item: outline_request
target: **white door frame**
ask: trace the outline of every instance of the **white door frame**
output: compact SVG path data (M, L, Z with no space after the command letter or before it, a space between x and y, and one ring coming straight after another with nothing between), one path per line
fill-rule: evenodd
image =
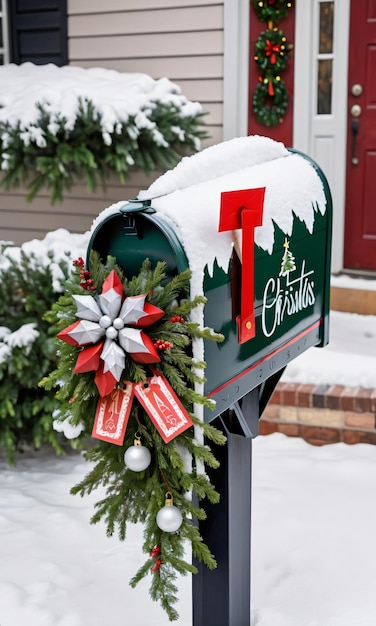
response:
M248 108L249 76L249 24L250 0L224 0L224 38L223 91L223 141L237 137L248 135Z
M337 273L343 269L345 205L347 122L348 51L349 42L350 0L337 0L334 4L334 21L332 107L331 115L316 115L316 78L317 74L316 57L318 37L318 8L319 0L300 0L296 2L295 31L294 108L293 142L294 147L306 153L316 161L328 179L333 198L333 232L332 255L332 272Z

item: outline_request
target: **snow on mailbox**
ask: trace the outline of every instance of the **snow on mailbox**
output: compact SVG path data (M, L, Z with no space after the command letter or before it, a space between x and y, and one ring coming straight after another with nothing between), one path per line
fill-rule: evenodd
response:
M321 170L310 158L266 137L252 136L236 139L211 147L191 157L183 158L177 167L163 175L135 200L116 203L101 213L94 223L89 248L97 251L104 260L109 255L114 256L127 275L137 274L146 256L154 263L166 260L169 275L173 275L189 266L192 272L191 295L204 293L208 303L196 313L198 322L223 334L225 338L222 343L208 342L198 350L198 358L204 357L207 364L205 394L216 401L216 409L205 412L205 419L212 420L254 388L279 372L294 358L311 346L323 346L328 342L331 230L332 207L329 187Z

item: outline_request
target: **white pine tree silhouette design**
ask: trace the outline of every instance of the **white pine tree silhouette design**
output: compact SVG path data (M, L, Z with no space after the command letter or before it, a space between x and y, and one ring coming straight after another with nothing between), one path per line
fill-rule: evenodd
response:
M294 271L296 269L295 260L294 256L289 249L289 242L285 237L285 241L283 245L285 249L282 259L280 272L279 275L283 277L288 275L290 271Z

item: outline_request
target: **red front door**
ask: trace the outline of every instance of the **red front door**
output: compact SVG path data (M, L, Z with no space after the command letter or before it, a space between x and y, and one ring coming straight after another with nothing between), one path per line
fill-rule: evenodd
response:
M349 57L348 112L347 141L345 232L344 268L376 271L376 0L351 0Z

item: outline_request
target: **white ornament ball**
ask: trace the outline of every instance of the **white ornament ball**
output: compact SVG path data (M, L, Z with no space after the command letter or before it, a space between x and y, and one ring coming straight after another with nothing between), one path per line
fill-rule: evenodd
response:
M124 461L128 469L133 471L138 472L145 470L150 465L151 459L151 454L148 448L144 446L140 445L135 445L129 447L125 452L124 457Z
M109 339L114 340L116 339L118 335L118 331L112 326L110 326L106 331L106 337Z
M114 319L113 324L112 324L115 329L119 330L123 329L125 324L124 323L123 319L119 317L118 317Z
M173 505L167 505L160 509L156 517L156 522L158 526L162 531L167 532L173 532L177 531L180 527L183 520L182 515L179 509Z
M105 329L109 327L109 325L110 327L112 322L110 317L108 315L104 315L99 319L99 323L100 327Z

